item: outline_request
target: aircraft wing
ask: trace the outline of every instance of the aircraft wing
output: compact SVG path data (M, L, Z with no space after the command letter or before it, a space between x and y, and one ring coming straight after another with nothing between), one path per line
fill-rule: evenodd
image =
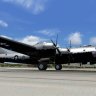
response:
M5 48L9 50L15 51L19 53L26 54L24 55L32 56L33 53L36 53L37 49L33 46L22 43L11 39L0 36L0 47Z

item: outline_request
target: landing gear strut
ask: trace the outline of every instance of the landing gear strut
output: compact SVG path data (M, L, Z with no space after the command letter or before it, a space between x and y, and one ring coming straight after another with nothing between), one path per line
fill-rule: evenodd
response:
M61 70L62 69L62 65L60 64L56 64L55 67L56 70Z

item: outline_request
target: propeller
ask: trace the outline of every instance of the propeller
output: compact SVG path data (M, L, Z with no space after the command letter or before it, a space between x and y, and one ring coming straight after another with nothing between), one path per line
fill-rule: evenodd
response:
M69 48L67 48L67 50L69 53L72 46L71 41L71 39L70 42Z
M60 55L61 55L61 53L58 47L57 48L58 40L58 33L57 35L56 40L56 44L52 39L51 41Z
M70 39L69 44L69 48L67 48L67 50L69 53L69 63L68 63L70 66L70 60L74 60L74 58L70 50L72 47L72 43Z
M70 60L74 58L73 57L70 51L70 50L72 46L71 41L70 39L70 45L68 49L68 47L66 48L69 55L68 54L69 60L68 64L70 65ZM62 54L58 47L57 48L58 38L58 34L56 38L56 44L52 39L51 41L55 47L59 54L60 56Z
M56 45L57 47L58 39L58 35L57 33L56 41Z
M51 41L55 47L59 54L61 54L61 53L58 47L57 48L57 43L53 43L55 42L52 40Z

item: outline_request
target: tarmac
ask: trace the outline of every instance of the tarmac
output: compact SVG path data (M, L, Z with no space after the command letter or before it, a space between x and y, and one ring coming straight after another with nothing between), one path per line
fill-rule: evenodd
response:
M70 69L66 68L61 71L56 71L53 69L49 69L46 71L40 71L36 68L0 68L0 95L3 96L96 96L96 69L86 68L88 69L76 69L72 68Z

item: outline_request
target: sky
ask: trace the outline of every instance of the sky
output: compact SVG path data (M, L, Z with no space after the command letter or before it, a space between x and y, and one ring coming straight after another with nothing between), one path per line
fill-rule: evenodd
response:
M96 0L0 0L0 35L4 36L26 43L30 44L34 44L38 42L46 41L50 41L52 38L55 42L56 41L57 33L58 35L58 44L62 47L67 47L69 46L69 42L71 39L72 46L91 45L89 44L96 45Z

